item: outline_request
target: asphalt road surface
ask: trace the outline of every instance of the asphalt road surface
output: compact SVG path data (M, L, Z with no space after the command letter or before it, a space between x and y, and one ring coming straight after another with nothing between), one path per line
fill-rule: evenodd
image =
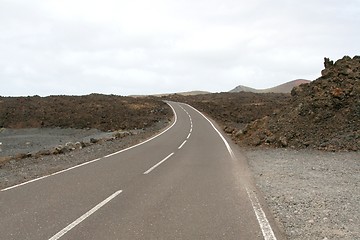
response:
M168 129L153 138L132 147L61 172L0 191L0 239L32 240L47 239L62 239L85 240L94 239L250 239L264 239L268 240L283 239L282 233L278 230L261 197L252 184L251 175L247 169L246 162L236 147L222 135L215 124L195 109L185 104L170 102L175 114L174 122Z

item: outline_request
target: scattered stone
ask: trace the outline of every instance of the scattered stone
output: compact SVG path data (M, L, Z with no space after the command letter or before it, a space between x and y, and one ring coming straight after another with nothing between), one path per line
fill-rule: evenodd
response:
M14 157L14 159L18 159L16 160L20 159L23 159L28 157L28 153L18 153L20 154L16 154Z
M67 142L65 145L66 148L70 151L72 151L76 149L76 147L75 143L71 142Z
M34 154L34 157L38 158L42 156L45 156L53 154L54 153L50 150L42 150Z
M117 131L114 135L114 136L116 139L120 139L130 135L132 134L128 131Z
M286 137L282 136L279 138L279 142L281 143L282 147L287 147L288 146L288 142Z
M227 134L231 134L234 130L234 128L226 126L224 129L224 130Z
M83 148L83 144L80 142L76 142L75 144L75 148L78 149L82 149Z
M245 132L244 130L239 130L235 133L235 137L237 137L237 138L246 133Z

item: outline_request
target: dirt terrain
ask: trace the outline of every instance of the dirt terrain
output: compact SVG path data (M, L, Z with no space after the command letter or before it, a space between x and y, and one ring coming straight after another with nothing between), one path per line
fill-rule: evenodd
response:
M21 159L35 156L60 154L77 149L83 148L95 143L101 139L116 139L153 128L160 122L168 122L172 117L172 112L169 106L164 102L158 99L149 97L145 98L135 98L110 95L91 94L86 96L58 96L40 97L36 96L30 97L0 97L0 164L13 159Z
M275 114L265 117L250 124L245 128L236 137L238 141L253 145L270 145L279 147L308 148L312 148L331 151L344 150L356 151L360 150L360 57L356 56L352 58L346 56L334 63L328 59L325 59L325 68L322 72L322 76L316 80L308 84L304 84L293 89L291 95L290 103Z
M257 119L270 115L275 111L286 105L290 99L290 94L284 94L266 93L262 94L246 92L232 93L228 93L217 93L192 96L171 95L164 98L166 99L181 102L185 102L195 107L199 110L207 114L221 125L227 133L236 133L238 129L244 128L248 124Z
M360 200L360 131L360 57L351 58L346 56L334 63L325 58L325 67L320 78L310 83L302 85L292 90L291 95L236 93L225 93L194 96L185 98L175 95L169 98L186 102L195 106L218 122L233 139L237 143L242 146L259 188L264 194L270 208L289 239L319 239L323 240L334 239L360 239L360 213L357 208ZM257 148L248 148L252 146Z
M36 96L30 97L0 97L0 128L10 128L14 129L21 128L39 128L54 127L84 129L89 128L105 131L140 129L148 127L162 119L169 118L172 113L167 104L155 98L148 97L146 98L137 98L109 95L92 94L85 96L58 96L40 97Z
M358 209L360 198L360 136L360 72L360 57L345 57L334 63L325 58L325 67L320 78L308 84L302 85L294 89L291 94L222 93L191 96L171 95L160 98L134 98L93 94L88 96L63 96L15 98L0 98L0 158L5 159L9 154L3 147L13 148L10 156L23 147L23 154L7 159L0 164L0 189L5 187L64 169L108 154L145 139L159 131L168 125L172 117L171 109L161 100L165 99L189 103L218 122L223 128L242 148L252 170L258 187L263 193L270 208L289 239L360 239L360 215ZM68 141L73 141L74 145L65 146ZM32 136L31 140L24 140L24 136Z
M322 72L322 76L316 80L296 87L292 90L291 95L283 94L263 94L246 92L209 94L185 97L177 95L168 96L167 99L186 102L206 113L223 126L226 133L232 134L234 140L241 145L259 146L290 147L296 149L309 148L330 151L360 151L360 57L356 56L352 58L346 56L334 63L325 58L325 68Z
M6 187L58 171L114 152L148 138L167 126L173 118L172 110L166 103L156 98L149 97L143 98L137 98L108 95L92 94L85 96L15 97L0 97L0 188Z

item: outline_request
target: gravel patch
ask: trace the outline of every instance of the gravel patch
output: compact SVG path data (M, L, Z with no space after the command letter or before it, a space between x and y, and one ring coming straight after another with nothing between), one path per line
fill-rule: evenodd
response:
M360 239L360 212L359 208L360 198L360 152L338 152L334 153L311 150L267 149L258 149L249 148L244 151L254 175L257 186L262 191L269 206L279 224L284 230L289 239L346 239L350 240Z
M69 142L90 142L90 138L99 139L105 138L109 138L115 133L111 132L105 132L95 129L84 129L62 128L30 128L26 129L2 129L0 132L0 157L10 156L14 156L21 153L34 153L46 149L50 149L59 145L63 145Z
M62 143L70 137L72 141L86 139L90 137L105 138L94 144L62 154L42 155L38 157L33 156L21 159L16 159L8 160L0 164L0 189L24 182L68 168L82 163L102 157L143 141L158 133L168 126L170 122L164 121L160 121L149 128L142 130L131 131L132 135L127 135L119 139L109 138L106 136L110 134L94 130L54 129L44 129L44 131L37 129L24 129L24 131L11 131L12 135L8 134L7 141L16 146L29 141L22 138L27 135L31 136L31 142L37 144L28 144L32 150L39 149L44 149L57 144L57 140L52 136L64 136ZM31 149L29 148L15 148L6 152L22 151Z

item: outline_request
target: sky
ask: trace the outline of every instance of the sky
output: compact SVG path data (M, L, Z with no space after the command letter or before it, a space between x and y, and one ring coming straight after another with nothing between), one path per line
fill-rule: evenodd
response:
M360 0L304 0L300 1L280 0L150 0L0 0L0 96L65 95L83 95L93 93L131 95L182 92L196 90L215 92L223 92L228 91L240 85L261 89L272 87L296 79L304 79L313 80L320 77L323 66L323 58L327 57L336 60L346 55L353 56L360 55Z

